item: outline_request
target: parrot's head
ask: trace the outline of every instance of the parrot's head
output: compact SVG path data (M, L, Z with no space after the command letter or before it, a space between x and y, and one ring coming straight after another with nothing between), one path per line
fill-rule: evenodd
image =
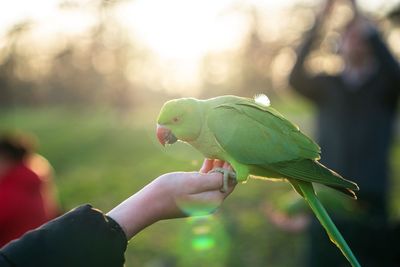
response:
M192 98L182 98L180 99L170 100L164 104L159 114L157 122L157 138L162 145L168 144L172 144L179 140L186 142L195 141L200 134L202 126L202 114L199 100Z

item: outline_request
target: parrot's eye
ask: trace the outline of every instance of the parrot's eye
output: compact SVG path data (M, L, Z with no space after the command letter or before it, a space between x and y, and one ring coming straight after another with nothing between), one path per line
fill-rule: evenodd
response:
M177 117L175 117L171 120L175 123L177 123L179 120L179 118Z

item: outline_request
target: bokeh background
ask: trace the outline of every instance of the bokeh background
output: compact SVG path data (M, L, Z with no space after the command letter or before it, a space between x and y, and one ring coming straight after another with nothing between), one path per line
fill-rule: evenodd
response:
M314 112L311 104L289 91L287 77L295 60L295 49L302 37L314 22L316 8L322 2L315 0L248 1L234 0L202 1L186 0L63 0L49 0L33 1L16 0L3 3L0 12L0 131L16 130L31 133L40 143L39 152L49 160L55 169L55 181L64 212L82 203L90 203L103 211L107 211L162 173L180 170L198 170L202 161L200 154L184 144L178 144L164 149L155 139L155 121L162 102L172 98L190 96L204 98L225 94L232 94L251 97L258 93L265 93L271 98L272 105L309 135L313 136ZM252 180L244 185L240 185L217 213L211 217L160 222L143 231L130 242L126 255L128 266L160 267L165 266L298 266L304 257L305 233L291 234L279 230L268 221L263 211L265 203L278 203L281 195L293 189L288 184ZM351 16L351 11L344 1L338 1L320 45L308 62L310 71L334 73L341 70L343 64L336 54L340 30ZM361 9L376 21L387 43L395 55L400 56L400 3L395 0L358 1ZM399 123L397 129L391 159L392 174L391 211L392 222L400 219L400 146Z

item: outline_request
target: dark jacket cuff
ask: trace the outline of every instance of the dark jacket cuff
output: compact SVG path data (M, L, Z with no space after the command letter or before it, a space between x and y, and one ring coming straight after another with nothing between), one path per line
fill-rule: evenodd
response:
M83 205L45 224L39 228L29 232L19 239L11 242L0 251L2 255L15 266L34 267L39 266L43 267L50 266L97 266L118 267L123 266L125 260L124 255L127 245L127 239L121 227L112 219L90 205Z

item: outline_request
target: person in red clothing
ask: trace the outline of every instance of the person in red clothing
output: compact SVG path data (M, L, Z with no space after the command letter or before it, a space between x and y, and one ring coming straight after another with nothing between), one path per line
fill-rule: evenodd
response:
M39 226L57 216L56 208L49 209L49 207L54 207L58 205L47 196L47 183L31 167L34 156L32 143L25 137L14 135L5 135L0 138L0 247L4 246L8 242L21 236L26 232Z

